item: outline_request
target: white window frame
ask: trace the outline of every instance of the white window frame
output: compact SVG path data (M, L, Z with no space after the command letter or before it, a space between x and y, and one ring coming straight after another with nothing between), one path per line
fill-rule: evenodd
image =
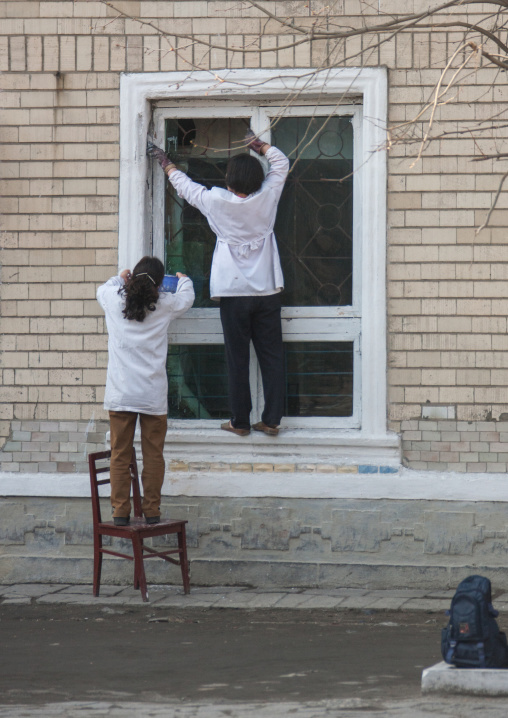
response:
M284 342L308 341L338 341L353 342L353 415L346 417L284 417L284 426L296 428L311 426L315 428L359 428L361 423L361 213L358 208L361 203L354 200L353 212L353 305L337 307L282 307L282 326ZM165 123L166 119L201 118L248 118L253 132L270 142L270 118L283 114L287 116L326 117L330 115L352 117L353 137L354 167L359 166L362 160L361 137L362 105L320 106L298 104L286 109L277 105L255 104L217 107L214 103L187 103L184 108L166 103L153 112L154 141L162 147L165 141ZM218 308L193 308L181 319L170 326L169 341L174 344L223 344L223 337ZM153 254L164 261L164 196L166 179L160 170L153 173ZM260 369L251 346L251 391L253 399L252 422L260 421L264 402ZM361 197L361 172L353 174L353 198ZM211 420L192 420L192 427L206 428ZM189 428L189 420L173 420L172 427Z
M247 107L251 103L282 104L291 92L298 92L299 99L321 105L340 106L345 98L350 101L360 98L363 109L363 119L357 139L361 141L361 156L357 171L361 185L359 210L362 254L359 269L362 277L360 306L364 308L361 329L360 375L362 383L359 413L361 421L356 428L309 429L293 427L282 433L278 437L279 457L283 452L282 445L291 446L295 457L306 441L312 442L318 455L320 446L326 447L327 456L336 453L353 459L356 452L365 462L394 460L399 451L398 437L387 430L386 351L386 160L387 74L384 68L343 68L312 73L307 69L284 70L252 69L181 73L177 72L122 74L120 88L120 195L119 222L119 269L131 267L142 255L153 251L151 213L152 191L146 154L146 140L149 130L153 131L153 111L155 103L178 104L184 116L190 116L190 109L205 98L207 103L215 101L228 115L236 103ZM217 438L218 422L206 422L217 426L200 429L203 444L227 442L238 437ZM175 441L187 442L184 429L177 426L174 431ZM336 307L335 321L339 321L350 308ZM267 439L262 435L251 438L252 443L261 443ZM239 453L249 451L245 444Z

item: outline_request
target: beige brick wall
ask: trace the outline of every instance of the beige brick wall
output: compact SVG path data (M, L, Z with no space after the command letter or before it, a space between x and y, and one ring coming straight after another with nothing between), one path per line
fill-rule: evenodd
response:
M336 47L324 40L288 47L299 35L245 3L209 0L190 2L115 2L123 17L103 3L86 0L61 0L53 2L0 2L0 124L0 185L2 221L2 398L0 432L6 439L26 421L54 423L105 421L101 404L107 363L103 316L94 298L96 286L116 271L119 158L119 73L229 67L303 67L327 64L389 66L389 118L392 125L416 116L432 90L455 46L465 38L452 28L401 35L379 46L378 38L356 37ZM389 422L392 429L402 432L408 454L405 461L429 469L428 462L473 471L485 462L472 447L466 460L440 446L441 460L423 459L413 443L424 439L407 439L429 405L450 408L456 422L494 422L508 413L507 300L508 252L506 237L508 201L504 192L488 228L477 236L474 230L484 219L505 168L500 162L470 160L500 148L507 131L466 131L476 122L502 116L508 97L508 87L497 71L483 64L464 73L458 90L437 110L433 132L441 137L428 146L417 163L418 141L394 145L389 158L388 308L389 336ZM378 7L354 0L326 3L316 0L267 3L277 16L308 28L330 11L329 27L361 26L364 21L377 22ZM38 463L45 468L61 463L55 456L73 453L57 447ZM153 25L168 33L196 34L205 44L158 34ZM399 3L383 0L380 11L399 12ZM425 126L420 121L414 125L415 137L421 136ZM27 461L6 462L10 468L22 468Z

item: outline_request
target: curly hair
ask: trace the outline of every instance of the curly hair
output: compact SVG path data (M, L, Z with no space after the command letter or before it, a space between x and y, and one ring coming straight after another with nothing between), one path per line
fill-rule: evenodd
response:
M136 264L131 276L118 292L125 294L125 307L122 311L125 318L129 320L135 320L141 323L145 318L148 311L154 311L159 297L159 288L163 280L164 274L164 267L161 261L156 257L145 256Z

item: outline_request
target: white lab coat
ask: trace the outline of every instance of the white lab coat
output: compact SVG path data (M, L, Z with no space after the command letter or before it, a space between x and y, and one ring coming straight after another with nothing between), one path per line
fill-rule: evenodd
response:
M283 289L284 283L279 254L273 228L275 222L278 202L289 170L289 162L285 155L275 147L270 147L265 156L270 163L270 169L259 191L242 199L226 189L214 187L210 190L192 180L182 171L171 172L169 179L179 196L201 211L206 218L217 239L212 261L210 281L210 295L212 299L229 296L250 296L275 294Z
M148 311L143 322L126 319L122 313L125 303L124 293L117 293L125 282L120 276L111 278L97 290L97 299L105 312L108 332L108 350L109 354L104 405L105 409L115 411L126 411L154 415L167 415L167 398L168 388L166 370L168 343L167 333L170 322L187 311L192 305L195 297L192 281L188 278L179 278L176 294L161 292L154 311Z

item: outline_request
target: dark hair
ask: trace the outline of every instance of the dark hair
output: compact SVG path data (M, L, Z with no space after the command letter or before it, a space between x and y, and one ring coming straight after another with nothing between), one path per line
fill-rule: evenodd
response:
M255 193L260 189L264 179L264 174L262 166L257 158L246 153L242 153L234 156L229 159L226 172L226 183L229 188L238 193L248 195Z
M136 264L131 276L126 283L119 291L125 293L125 306L123 313L126 319L142 322L146 316L147 311L155 311L155 306L159 298L159 287L163 281L164 273L164 267L161 261L156 257L145 256Z

